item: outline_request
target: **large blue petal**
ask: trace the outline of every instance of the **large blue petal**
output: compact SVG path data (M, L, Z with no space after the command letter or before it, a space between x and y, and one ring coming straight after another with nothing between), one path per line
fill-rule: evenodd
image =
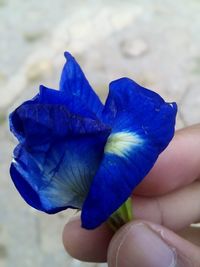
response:
M49 213L54 213L69 207L79 208L80 209L90 187L91 182L98 168L103 155L103 151L109 131L107 130L98 131L94 133L82 133L82 129L79 134L70 135L63 139L55 139L48 143L48 148L42 150L41 145L31 147L27 146L26 143L18 145L14 152L14 159L11 166L10 172L14 183L19 192L26 202L36 209Z
M107 143L105 147L103 160L93 181L88 195L84 203L82 213L82 223L83 227L90 229L97 227L103 222L108 219L111 214L129 197L132 191L140 182L153 166L158 156L168 144L173 136L177 108L175 103L167 103L157 94L140 86L127 78L124 78L111 83L108 99L105 106L104 115L104 120L112 125L112 132L108 139Z
M64 92L68 95L71 94L71 95L79 98L80 102L81 102L91 110L96 116L100 118L103 109L103 105L96 94L93 90L75 59L74 59L70 53L66 52L65 51L65 56L67 60L67 61L63 69L60 82L60 90Z

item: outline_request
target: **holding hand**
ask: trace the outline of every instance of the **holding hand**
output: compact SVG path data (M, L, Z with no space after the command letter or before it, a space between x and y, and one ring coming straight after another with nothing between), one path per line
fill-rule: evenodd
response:
M107 225L105 224L94 230L90 231L81 228L79 219L72 220L66 225L63 234L63 240L66 250L74 257L80 260L98 262L108 262L108 266L127 267L172 267L177 266L181 267L200 266L200 233L200 228L192 228L182 233L190 242L176 234L191 224L200 221L200 125L196 125L182 130L177 131L174 138L165 151L161 154L154 167L143 181L134 192L133 201L133 207L134 221L124 226L114 235Z

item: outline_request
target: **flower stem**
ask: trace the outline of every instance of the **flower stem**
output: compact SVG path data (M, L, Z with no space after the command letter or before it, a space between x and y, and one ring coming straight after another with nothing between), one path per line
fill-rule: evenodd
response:
M132 199L129 197L115 212L111 215L107 222L111 229L115 232L122 226L133 219L132 208Z

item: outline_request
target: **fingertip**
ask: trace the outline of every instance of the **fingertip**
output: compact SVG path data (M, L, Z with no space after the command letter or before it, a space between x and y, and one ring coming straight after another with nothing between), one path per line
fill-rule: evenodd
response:
M175 260L176 259L173 251L155 232L151 230L145 222L136 221L129 224L123 229L119 231L117 235L113 239L109 247L108 254L108 266L111 267L117 266L130 267L134 266L141 267L145 266L154 267L163 267L174 266Z
M63 231L63 242L65 249L72 257L82 261L93 262L105 262L107 258L107 251L110 241L112 237L113 233L106 224L104 224L94 230L87 230L82 228L80 218L76 218L66 224Z
M200 266L200 249L195 245L182 238L173 232L162 226L148 221L139 220L131 222L124 227L119 230L110 243L108 251L108 266L111 267L121 266L126 267L130 267L134 266L141 267L147 266L150 267L158 267L181 266L185 267L196 266Z
M76 241L78 237L77 238L78 231L75 231L76 228L79 228L80 221L79 218L74 218L68 222L64 227L62 237L63 244L65 249L72 257L77 258L76 255Z

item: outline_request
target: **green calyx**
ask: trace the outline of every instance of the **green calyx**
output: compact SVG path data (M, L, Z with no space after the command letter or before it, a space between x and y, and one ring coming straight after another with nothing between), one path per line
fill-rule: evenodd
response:
M111 215L107 222L111 229L115 232L121 227L125 224L129 222L133 219L132 208L132 199L129 197L115 212Z

